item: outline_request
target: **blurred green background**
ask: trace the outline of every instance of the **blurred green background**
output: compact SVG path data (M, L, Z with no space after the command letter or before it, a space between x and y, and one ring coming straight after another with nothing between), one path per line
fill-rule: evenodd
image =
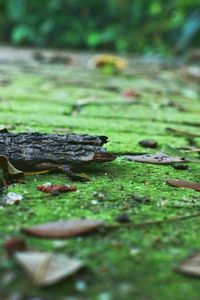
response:
M191 47L195 47L200 46L200 0L88 0L0 0L0 37L1 43L10 43L16 45L24 45L42 47L89 49L106 49L115 50L119 52L139 52L146 53L151 52L166 53L183 51Z

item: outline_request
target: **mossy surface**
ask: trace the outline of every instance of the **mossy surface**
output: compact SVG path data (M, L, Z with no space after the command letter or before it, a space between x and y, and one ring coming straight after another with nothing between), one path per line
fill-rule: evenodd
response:
M24 227L56 220L63 220L71 218L88 217L105 220L106 224L116 224L115 218L126 213L134 224L197 213L200 209L200 193L189 189L177 189L166 185L166 179L171 178L200 182L200 164L189 163L189 170L176 170L171 166L145 164L130 162L119 157L111 163L90 165L81 169L90 177L91 181L77 184L78 191L74 193L62 194L57 197L49 196L37 190L36 186L47 182L63 184L70 183L69 179L63 174L51 174L28 176L25 183L11 186L7 190L22 194L24 198L19 205L10 206L2 204L0 208L0 245L10 236L19 236L25 238L28 248L71 255L85 261L86 268L71 278L66 279L58 285L43 289L38 289L18 266L7 257L1 246L0 276L2 280L0 285L1 297L18 293L24 297L18 299L29 299L36 297L53 300L75 299L110 300L114 299L163 300L199 300L199 280L176 273L174 269L183 258L200 248L198 233L200 226L200 217L138 228L129 228L122 226L117 230L101 232L92 235L65 240L61 245L56 241L26 237L19 230ZM175 136L165 129L171 127L198 134L200 125L200 98L197 84L182 76L179 70L166 68L158 64L156 68L147 63L142 65L136 61L128 73L106 76L99 70L90 70L84 65L36 65L27 67L20 64L1 65L1 78L11 81L0 86L0 123L15 132L34 131L57 133L67 133L72 132L105 135L109 136L108 150L114 153L152 153L160 150L165 143L177 147L189 145L185 136ZM132 89L141 94L136 103L127 104L122 91ZM141 139L157 139L159 145L157 150L144 149L138 143ZM72 112L73 104L82 99L92 102L88 105L83 106L79 112ZM14 279L9 282L5 279L10 272L14 274ZM178 104L174 107L169 105L170 101ZM195 138L196 143L200 146L200 138ZM103 194L103 199L98 197L98 193ZM179 109L178 105L183 106L185 110Z

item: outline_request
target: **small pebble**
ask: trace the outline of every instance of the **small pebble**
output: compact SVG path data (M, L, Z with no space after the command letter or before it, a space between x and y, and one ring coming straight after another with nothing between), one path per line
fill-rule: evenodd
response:
M130 221L129 217L127 216L129 215L124 214L119 216L116 218L116 222L117 221L120 223L129 223Z
M98 201L97 200L93 200L92 199L91 204L96 205L98 204Z
M66 246L66 242L65 241L57 240L53 242L53 247L56 249L61 249L65 247Z
M80 291L78 292L83 292L87 290L87 286L85 282L80 280L78 281L76 281L75 286L76 290Z
M175 163L171 166L175 169L180 170L188 170L189 166L188 168L188 165Z
M136 248L132 248L131 250L130 248L130 254L131 256L135 256L139 254L140 253L140 249Z
M141 140L139 143L140 146L147 148L157 148L158 144L157 141L153 140L154 139L151 139L147 140Z
M60 194L61 193L57 190L53 190L52 192L51 190L51 195L54 196L59 196Z
M100 192L94 192L93 195L96 199L100 200L104 200L106 197L104 193Z
M100 300L111 300L112 295L108 292L102 292L102 293L98 295L97 299Z

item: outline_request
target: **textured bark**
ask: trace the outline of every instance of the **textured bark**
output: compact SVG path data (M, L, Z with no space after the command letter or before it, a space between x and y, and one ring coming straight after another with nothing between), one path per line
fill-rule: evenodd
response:
M103 162L115 160L115 156L107 152L102 146L103 144L107 142L107 137L103 136L78 135L76 134L63 135L53 134L31 133L0 133L0 155L6 156L15 167L22 170L37 169L44 169L45 164L60 165L74 165L92 162Z

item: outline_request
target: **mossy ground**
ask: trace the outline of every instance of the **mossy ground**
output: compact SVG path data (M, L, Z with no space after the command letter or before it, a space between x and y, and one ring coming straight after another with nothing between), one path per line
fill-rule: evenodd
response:
M182 77L178 70L136 61L126 74L104 75L100 70L88 70L84 64L66 65L39 65L29 66L21 64L1 65L1 79L7 79L11 82L0 86L0 122L13 131L35 131L57 133L65 133L72 132L105 135L109 137L108 150L115 153L142 152L156 152L141 147L138 143L141 139L153 138L157 140L160 148L166 143L176 147L184 146L188 143L185 137L177 137L165 130L168 126L199 134L200 97L197 84ZM18 293L27 299L35 296L50 300L79 299L109 300L113 299L170 300L199 300L199 280L178 274L174 270L178 262L193 251L200 248L198 233L200 225L200 218L186 220L138 228L124 228L66 240L60 246L56 241L26 237L28 248L67 254L82 259L87 267L76 275L55 286L41 289L35 287L20 268L5 256L3 249L0 250L1 258L0 268L2 297ZM0 239L1 245L8 236L22 236L20 229L26 226L57 220L79 217L88 217L102 219L109 224L116 223L116 217L126 213L134 223L139 223L195 213L200 209L200 198L198 192L187 189L175 189L165 184L166 178L184 179L200 182L199 164L189 163L189 169L184 171L176 170L170 166L143 164L130 162L120 158L110 163L91 165L80 170L90 175L91 181L87 183L77 183L78 191L54 197L37 191L36 186L45 182L58 183L69 183L70 181L63 174L38 175L27 177L25 184L10 186L8 190L22 194L24 198L18 206L0 206ZM140 95L138 103L127 105L122 92L130 88L136 90ZM82 108L78 114L72 114L72 105L79 99L86 99L95 102ZM185 107L185 112L166 104L170 101L178 103ZM5 282L6 274L14 271L14 279L9 283ZM103 199L98 199L98 192L104 194ZM95 105L96 101L102 101L102 105ZM200 139L196 137L196 142L200 144Z

